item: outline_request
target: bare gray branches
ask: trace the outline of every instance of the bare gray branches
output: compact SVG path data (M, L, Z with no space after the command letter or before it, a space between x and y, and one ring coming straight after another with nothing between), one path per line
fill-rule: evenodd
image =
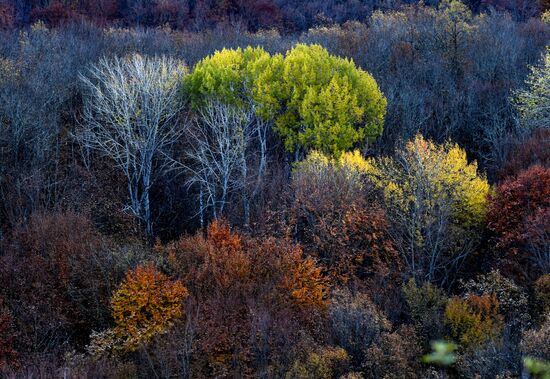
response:
M187 154L190 162L188 169L190 173L187 185L198 185L199 191L199 210L201 225L205 222L206 212L210 211L214 218L222 215L230 196L234 194L239 194L243 204L244 225L249 225L250 200L257 195L265 173L267 162L267 135L268 125L256 118L253 105L243 108L226 104L212 99L201 109L192 129L189 134L190 144L190 149Z
M128 181L129 201L129 210L145 223L147 234L151 235L153 230L149 196L151 186L158 175L172 168L171 147L178 141L184 130L179 120L181 105L179 90L182 76L186 71L183 62L167 57L146 57L137 54L124 58L103 59L90 69L89 75L80 77L88 90L83 112L83 124L77 135L78 139L85 148L96 150L114 160L118 168L122 170Z

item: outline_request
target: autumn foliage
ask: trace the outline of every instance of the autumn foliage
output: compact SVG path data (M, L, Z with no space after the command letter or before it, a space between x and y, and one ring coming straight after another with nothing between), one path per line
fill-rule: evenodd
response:
M295 236L301 243L307 253L318 258L334 281L344 283L353 282L359 286L359 281L375 277L388 279L390 271L394 274L399 271L401 262L389 236L389 226L383 209L368 198L370 187L367 178L368 163L361 156L358 151L343 154L340 158L332 159L314 151L303 161L296 164L294 168L292 187L294 200L288 211L290 220L294 226Z
M60 0L51 1L49 5L43 8L35 8L31 14L31 18L36 21L40 20L46 23L51 26L59 26L70 21L74 16L69 8L66 7Z
M457 339L464 347L472 348L481 345L498 336L502 329L502 318L499 313L499 303L495 296L484 295L484 296L471 295L465 299L457 298L451 299L447 305L445 312L445 322L449 326L452 337Z
M513 177L509 177L497 186L491 198L490 210L488 216L488 226L495 234L496 247L501 254L503 271L504 269L520 278L528 277L530 266L536 270L547 270L549 262L545 250L548 243L547 234L550 227L548 214L550 207L550 169L539 166L534 166Z
M299 247L285 240L257 240L230 230L229 225L222 221L214 221L208 228L206 238L201 234L183 238L167 246L163 251L177 275L188 288L190 294L198 304L198 346L204 357L198 363L212 375L233 372L248 373L254 361L260 344L269 344L265 359L280 359L290 352L284 348L299 337L300 323L312 323L327 308L327 283L316 263L310 258L306 258ZM239 367L235 367L231 362L239 361Z
M15 333L12 316L5 308L4 302L0 296L0 369L4 366L11 365L15 365L17 358L17 354L13 347L16 338Z
M541 128L534 131L531 136L526 141L517 144L517 146L510 152L508 160L500 171L499 176L502 180L509 176L514 176L518 174L522 171L536 165L547 168L550 167L550 130Z
M134 271L129 272L120 287L113 296L111 301L113 310L112 314L116 325L115 333L127 339L126 349L130 350L149 340L154 336L163 332L177 319L181 317L183 312L182 305L183 299L189 294L180 281L172 281L162 273L158 272L152 263L137 267Z
M67 338L70 334L74 339L87 340L89 328L103 318L103 306L108 304L109 294L107 288L110 282L101 280L96 276L98 267L94 267L94 261L102 251L101 242L89 220L78 214L67 212L44 215L39 213L32 216L28 225L16 228L3 247L7 253L0 255L0 296L8 303L12 304L11 309L14 324L19 332L19 342L22 349L43 349L47 351L53 347L46 336L54 340Z
M550 136L548 127L550 11L538 17L537 0L307 0L0 0L0 378L203 378L368 379L517 378L527 376L529 358L550 361ZM121 72L131 71L132 80L121 79Z

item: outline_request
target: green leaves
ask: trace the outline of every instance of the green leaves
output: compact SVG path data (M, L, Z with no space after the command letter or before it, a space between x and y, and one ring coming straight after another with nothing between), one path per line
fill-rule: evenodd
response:
M524 359L523 363L528 372L536 378L545 379L550 379L550 363L537 359L529 357Z
M331 55L322 46L298 44L284 55L271 55L261 48L251 48L219 51L199 62L184 81L186 94L195 108L203 106L206 101L213 97L222 102L234 105L254 104L258 117L274 123L275 130L281 137L287 150L293 152L297 149L304 151L315 149L327 155L335 157L367 140L381 136L387 102L371 75L355 66L352 61Z
M283 57L279 57L259 76L255 86L255 97L259 106L259 111L263 118L274 119L275 129L283 139L286 149L291 152L300 149L306 150L315 149L327 155L338 157L342 153L352 148L370 136L375 138L381 135L387 102L371 75L355 66L352 61L330 55L327 50L318 45L308 45L298 44Z
M431 341L432 353L423 356L422 361L425 363L438 365L443 366L450 366L456 362L456 356L454 352L458 347L454 344L449 342L443 341Z
M242 105L252 97L251 90L258 75L269 62L271 57L266 51L261 48L248 47L244 49L225 49L216 52L212 55L205 58L195 65L193 72L184 79L184 86L186 94L190 99L192 107L196 108L204 106L205 102L214 97L218 100L231 105Z

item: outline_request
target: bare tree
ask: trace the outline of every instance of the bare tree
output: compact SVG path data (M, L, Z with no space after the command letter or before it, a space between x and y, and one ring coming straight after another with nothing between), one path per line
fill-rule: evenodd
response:
M267 125L255 117L254 106L239 107L226 104L212 99L200 112L190 133L190 149L187 155L190 163L187 167L191 174L188 180L188 185L197 185L199 189L199 212L201 225L204 225L206 214L209 209L214 218L218 217L223 214L231 195L239 193L243 205L244 223L246 227L249 223L250 215L250 201L257 196L264 176L267 164Z
M170 156L171 148L185 130L178 121L182 105L179 95L179 90L182 77L186 70L184 65L181 61L165 57L145 57L136 54L125 58L102 59L99 63L91 68L88 76L80 76L87 90L84 107L82 127L77 135L78 140L87 148L96 150L108 157L112 158L127 178L130 203L129 210L145 224L147 234L152 236L153 228L149 195L152 184L159 175L177 166Z

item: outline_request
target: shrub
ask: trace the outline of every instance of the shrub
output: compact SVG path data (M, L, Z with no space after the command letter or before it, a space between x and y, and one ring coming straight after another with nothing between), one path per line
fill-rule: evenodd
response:
M331 326L331 335L335 344L344 348L350 355L352 364L356 367L360 367L365 358L368 349L373 343L377 343L381 334L390 330L391 324L366 295L359 293L353 294L346 290L340 290L333 293L329 310L329 315Z
M369 348L366 355L366 359L363 365L368 377L390 379L413 379L421 377L420 357L422 352L422 347L413 327L404 325L394 332L385 332L380 336L380 340Z
M338 373L345 372L345 368L349 363L349 357L347 353L344 349L336 347L323 347L316 351L309 353L304 361L297 360L292 365L289 370L285 375L285 379L330 379L335 377L339 377Z
M456 370L461 377L474 378L502 378L510 379L520 377L521 373L521 355L517 350L517 341L512 343L499 341L488 341L487 343L474 349L461 352L458 356L456 364Z
M547 343L550 339L550 314L546 313L544 316L544 320L540 328L537 328L526 331L523 336L521 344L521 351L526 355L545 360L550 361L550 344Z
M300 241L306 252L318 258L324 265L331 278L337 283L353 283L358 286L360 282L376 277L386 283L391 284L400 269L399 258L391 242L384 210L367 200L368 185L366 178L367 161L356 151L352 153L344 153L339 159L332 159L314 151L306 159L295 164L292 177L293 201L290 210L290 225L295 232L294 238Z
M14 348L14 345L16 337L13 323L13 319L10 312L7 309L1 297L0 298L0 371L3 367L15 365L18 357L18 355Z
M114 294L111 301L113 310L112 314L116 325L115 331L117 335L127 339L125 349L130 350L136 349L141 343L147 343L154 335L165 332L172 325L174 321L181 317L183 312L183 300L188 294L187 290L180 281L171 281L168 277L161 273L151 264L147 264L138 267L133 271L128 272L125 279L119 288Z
M509 154L509 158L499 172L499 178L504 180L508 177L515 176L532 166L550 167L550 130L543 128L535 130L532 134L531 137L516 146Z
M93 333L91 337L92 341L89 350L95 357L100 357L114 353L129 352L136 351L139 347L147 345L156 335L165 333L183 313L183 299L188 295L187 290L180 281L172 281L165 275L157 271L154 265L150 263L139 266L134 270L127 272L126 277L112 297L111 301L113 318L115 322L115 327L100 333Z
M517 334L530 324L529 307L529 300L525 291L511 280L502 276L498 270L493 270L488 274L478 276L475 280L471 280L463 284L465 293L469 295L488 296L495 295L499 305L499 312L504 316L504 320L511 333Z
M493 340L499 336L503 328L502 319L499 313L499 304L494 293L492 296L486 295L482 296L470 295L465 300L457 297L451 298L445 310L445 322L451 332L451 336L457 340L466 348L475 348L483 345L489 341Z
M31 13L31 18L35 21L43 21L49 26L55 27L67 23L70 19L74 17L73 13L68 9L64 6L62 2L58 0L52 0L46 7L42 8L35 8Z
M541 314L545 314L550 312L550 274L546 274L538 278L535 283L535 294L536 306L542 311Z
M314 334L327 307L327 283L315 261L304 256L300 248L286 240L270 238L265 240L252 238L230 230L229 225L222 221L214 221L208 226L206 238L201 232L189 237L184 237L160 249L177 276L183 281L200 312L197 321L197 338L194 346L197 369L206 376L254 373L258 374L267 370L279 370L295 358L292 347L305 335Z
M423 340L425 347L431 341L439 339L443 337L443 316L448 299L444 291L429 283L425 282L421 287L417 286L412 278L403 287L403 295L407 303L409 314L415 326L417 332Z
M7 3L0 3L0 31L8 29L11 29L14 23L13 11L13 7L11 4Z
M98 327L106 321L111 282L104 279L102 274L108 272L114 274L115 269L106 264L105 251L102 242L88 219L81 215L71 212L46 214L34 214L27 225L22 225L15 229L3 243L2 249L7 252L0 255L0 294L9 308L18 332L18 346L22 352L47 351L58 348L52 341L67 340L71 342L86 340L92 327Z

